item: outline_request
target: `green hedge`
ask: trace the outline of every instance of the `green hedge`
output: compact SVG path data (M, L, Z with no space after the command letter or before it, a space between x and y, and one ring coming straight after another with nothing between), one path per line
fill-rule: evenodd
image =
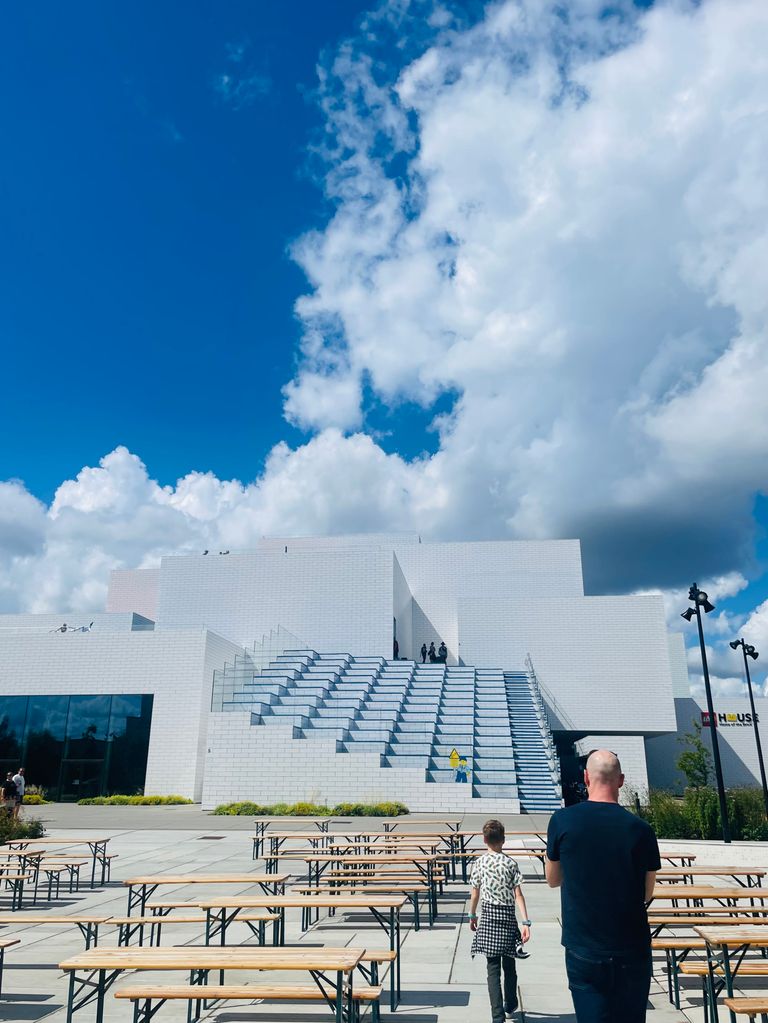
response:
M38 838L44 836L44 827L41 821L33 819L29 820L22 817L14 819L3 813L0 817L0 843L26 838Z
M352 803L342 803L332 807L305 802L292 804L280 803L269 805L262 805L248 801L241 801L217 806L212 813L216 815L277 816L341 817L360 816L377 817L393 817L408 814L408 808L398 802L386 802L374 804Z
M721 838L721 825L718 795L714 788L687 788L682 799L664 791L651 791L647 805L640 807L640 815L652 825L658 837L664 839L697 839L710 840ZM765 814L762 791L755 788L736 788L727 791L726 798L732 839L738 841L768 841L768 821Z
M47 805L51 802L43 797L43 796L38 793L32 793L28 795L25 793L23 805L27 806L32 805Z
M106 797L95 797L78 800L76 805L104 805L137 806L173 805L192 804L193 800L177 795L162 796L122 795L115 795Z

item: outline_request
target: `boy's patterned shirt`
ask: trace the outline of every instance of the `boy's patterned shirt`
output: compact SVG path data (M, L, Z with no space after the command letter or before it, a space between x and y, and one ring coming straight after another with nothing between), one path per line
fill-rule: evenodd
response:
M522 882L522 876L516 861L506 854L489 852L481 856L475 861L471 871L470 882L471 886L480 889L481 902L502 905L514 904L515 890Z

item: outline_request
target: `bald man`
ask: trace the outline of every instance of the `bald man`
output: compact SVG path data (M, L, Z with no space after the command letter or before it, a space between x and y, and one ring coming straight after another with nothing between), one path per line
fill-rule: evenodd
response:
M652 970L650 932L645 904L651 899L660 862L657 838L648 824L619 805L619 792L625 781L617 755L608 750L594 750L587 759L584 779L588 792L588 801L557 811L550 820L547 843L546 878L550 887L561 887L562 915L562 942L566 951L566 969L578 1023L642 1023L645 1019Z

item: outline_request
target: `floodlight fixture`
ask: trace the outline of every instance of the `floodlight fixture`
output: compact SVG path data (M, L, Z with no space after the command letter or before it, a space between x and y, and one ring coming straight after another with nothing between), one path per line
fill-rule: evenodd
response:
M681 614L688 623L696 618L699 638L708 715L708 724L710 733L722 828L722 835L724 843L731 843L730 829L717 730L717 723L712 696L702 618L702 609L705 614L715 609L709 598L707 593L699 589L698 584L694 583L689 589L688 599L694 604Z
M729 645L735 650L741 647L743 656L745 674L751 710L751 715L764 800L765 813L768 818L768 788L758 725L758 717L755 707L748 659L757 660L759 655L754 645L748 644L741 638L735 641L731 641Z

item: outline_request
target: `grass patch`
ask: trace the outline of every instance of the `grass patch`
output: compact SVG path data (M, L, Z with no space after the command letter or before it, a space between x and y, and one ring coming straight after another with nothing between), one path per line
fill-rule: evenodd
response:
M124 795L115 795L103 797L95 797L78 800L76 805L103 805L136 806L179 805L192 804L193 800L177 795L162 796Z
M332 807L305 802L301 802L293 804L279 803L271 805L263 805L248 801L240 801L217 806L212 812L217 815L277 816L342 817L394 817L409 814L409 809L400 802L385 802L372 804L354 803L342 803Z

